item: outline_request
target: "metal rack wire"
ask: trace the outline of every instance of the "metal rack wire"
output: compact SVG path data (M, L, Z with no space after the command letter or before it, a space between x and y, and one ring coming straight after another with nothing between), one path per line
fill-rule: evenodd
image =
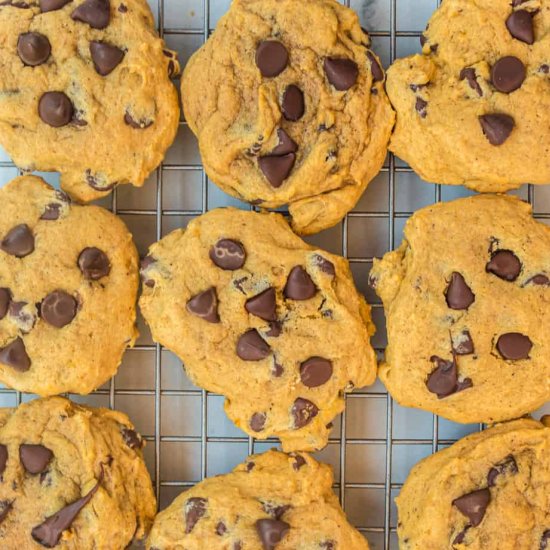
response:
M80 401L121 409L129 414L148 442L146 457L161 507L166 506L176 494L209 475L229 470L250 453L259 452L276 445L277 441L257 442L237 430L222 416L221 397L194 387L183 377L177 360L152 340L141 322L144 335L127 355L118 375L89 397L70 396ZM413 463L423 456L450 444L480 426L457 426L426 413L403 409L394 403L381 384L347 395L347 407L333 431L328 448L320 454L321 459L332 464L336 472L334 488L351 521L365 534L374 550L398 549L395 531L397 521L392 502ZM384 319L380 302L365 287L373 255L380 255L398 245L403 222L420 206L464 194L464 189L425 185L400 161L389 155L381 174L369 187L366 196L338 227L313 238L314 242L349 258L359 287L373 305L373 316L379 330L374 342L380 357L385 345ZM194 143L186 123L182 119L178 141L144 189L119 188L103 204L125 220L134 234L142 255L150 244L177 226L215 206L235 202L213 186L202 169ZM418 36L439 0L345 0L345 4L357 10L374 40L374 47L386 64L418 47ZM150 0L161 34L174 49L179 49L184 61L192 51L208 38L215 17L227 8L230 0ZM536 217L550 225L550 191L537 189ZM0 389L0 405L12 406L31 397L6 389ZM9 160L3 161L0 150L0 185L6 182L17 173ZM526 185L519 193L531 203L535 203L535 189ZM186 182L187 193L174 192L171 181ZM408 14L418 12L408 27L399 10ZM375 29L368 17L373 14L376 20L386 21ZM180 420L185 414L191 417L189 424ZM174 14L184 14L182 25Z

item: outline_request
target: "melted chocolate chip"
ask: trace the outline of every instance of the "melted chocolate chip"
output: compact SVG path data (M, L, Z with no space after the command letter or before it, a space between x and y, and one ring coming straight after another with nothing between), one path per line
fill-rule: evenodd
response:
M279 321L274 321L269 323L269 325L270 329L266 332L266 336L271 337L277 337L281 334L282 330L282 323Z
M549 286L550 284L550 280L547 275L542 274L538 274L529 279L526 284L531 284L539 286ZM1 315L0 313L0 317L1 319Z
M246 361L259 361L269 356L271 352L271 348L261 337L257 330L251 329L243 334L238 340L237 345L236 352L239 358Z
M427 387L430 392L436 394L439 399L446 397L456 392L457 388L458 378L457 366L455 361L449 361L433 355L430 359L436 366L435 370L429 375L426 384Z
M306 300L311 298L316 294L317 289L311 278L305 269L300 266L294 266L290 272L284 290L284 296L289 299L296 300Z
M140 449L143 445L143 441L141 437L135 430L125 427L121 428L121 434L125 443L129 448L134 449Z
M500 336L498 339L496 347L502 357L507 360L511 360L515 361L529 358L529 352L531 351L533 344L528 337L520 333L507 333Z
M421 118L426 118L427 114L427 108L428 104L425 100L420 97L416 97L415 109L419 114Z
M250 419L249 425L251 429L255 432L261 432L264 428L266 421L266 414L258 412L254 413Z
M277 146L271 151L270 156L282 156L287 154L297 152L298 148L297 144L293 141L283 129L279 128L277 131L277 134L279 142Z
M513 456L511 454L501 462L497 464L488 472L487 479L488 486L492 487L496 485L496 480L498 476L512 474L510 475L517 474L519 470L516 462Z
M495 275L504 280L511 282L517 279L521 271L522 266L518 257L512 252L508 250L497 250L491 254L491 260L486 265L486 271Z
M284 373L284 369L282 365L280 364L275 360L274 361L272 368L272 375L276 378L281 377Z
M37 319L34 307L30 306L27 302L23 301L16 302L12 301L9 307L9 314L18 326L19 330L24 333L28 333L33 329Z
M300 378L302 383L309 388L319 387L329 381L333 372L332 362L330 360L320 357L312 357L301 363L300 368Z
M197 522L205 515L207 507L208 501L207 499L199 497L192 497L186 501L185 506L185 522L186 526L185 533L187 534L191 533Z
M49 203L46 207L43 213L40 218L41 220L48 221L55 221L59 219L60 215L61 204L57 203Z
M489 489L480 489L482 490L477 490L458 498L453 501L453 505L465 516L469 519L470 523L475 527L479 525L482 521L491 498Z
M186 305L186 309L192 314L210 323L220 323L220 318L217 311L218 307L218 301L215 287L212 287L196 295L189 300Z
M0 288L0 320L4 318L8 311L11 300L11 293L9 289L5 288Z
M255 463L251 461L252 462L247 462L246 466L246 470L248 474L249 473L255 468Z
M133 116L126 112L124 118L125 124L135 129L143 130L148 128L152 125L154 121L149 119L143 118L136 120Z
M12 228L6 235L0 244L0 248L5 252L18 258L22 258L30 254L34 251L35 241L31 229L25 224L21 224Z
M384 80L384 73L377 58L371 51L367 51L367 56L370 63L372 76L374 82L379 82Z
M8 458L8 450L6 445L2 444L0 444L0 477L4 473L6 466Z
M298 86L294 85L289 85L285 90L282 99L282 111L285 119L291 121L298 121L303 116L305 109L304 94Z
M262 519L255 522L256 530L262 544L264 550L274 550L288 532L291 526L287 523L279 520L267 519Z
M85 0L72 12L71 17L74 20L86 23L95 29L104 29L109 25L110 19L110 4L109 0Z
M466 355L473 354L475 350L474 348L474 344L469 331L468 330L464 330L453 339L453 351L458 355Z
M334 87L337 91L344 91L349 89L356 84L359 72L357 65L352 59L342 58L326 57L324 61L324 70L328 80Z
M291 411L294 422L294 428L299 429L309 424L317 415L319 411L318 407L315 404L308 400L303 398L297 398L294 403Z
M25 372L31 367L31 361L26 351L22 338L18 337L6 346L0 349L0 362L11 367L20 372Z
M526 10L518 10L513 12L506 20L506 26L511 35L515 38L530 45L534 44L534 30L533 21L531 13Z
M526 70L524 65L517 57L511 56L505 56L497 61L493 66L491 72L491 81L497 90L504 93L510 93L520 88L526 76Z
M315 265L324 273L330 276L335 276L335 268L334 264L325 258L320 255L316 254L314 258Z
M475 301L475 296L461 274L457 272L453 272L449 283L445 292L446 301L449 308L456 310L467 310L471 304Z
M58 10L62 8L67 4L73 0L40 0L40 8L42 13L46 13L46 12Z
M458 533L455 537L453 541L453 545L463 543L466 535L468 531L473 526L469 525L466 525L463 530Z
M43 445L27 444L22 444L19 448L19 454L21 463L27 472L31 474L38 474L43 472L47 467L53 457L53 452Z
M276 312L276 293L274 288L270 287L259 294L247 300L245 304L245 307L248 312L266 321L274 321L277 319Z
M503 114L487 114L479 117L479 121L485 136L492 145L499 146L503 144L509 137L515 126L515 121L511 116Z
M298 454L294 457L293 468L295 471L299 471L305 464L306 466L306 460L300 455Z
M477 81L477 77L475 69L471 68L464 68L460 73L460 80L467 80L469 86L481 97L484 95L482 89Z
M51 54L51 46L47 37L37 32L30 32L19 35L17 46L18 55L25 65L34 67L45 63Z
M270 503L264 502L262 504L263 510L274 518L280 520L286 512L293 507L290 505L282 505L278 506Z
M150 288L154 288L156 282L152 279L148 278L146 272L151 265L155 264L157 260L151 256L147 256L140 261L140 276L142 281L144 285Z
M246 258L246 253L243 245L238 241L227 239L221 239L210 249L209 256L215 265L224 270L235 270L239 269L244 265Z
M39 115L43 122L55 128L63 127L71 122L74 112L74 108L72 103L68 96L62 92L45 92L40 99L38 109Z
M261 41L257 48L255 59L257 65L263 77L274 77L280 74L286 67L288 63L288 53L285 47L281 42L273 40Z
M220 536L223 536L226 532L227 534L227 528L225 524L221 521L217 523L216 530L216 534Z
M124 57L125 52L116 46L100 41L92 41L90 44L90 52L96 72L102 76L107 76L120 64Z
M109 259L103 251L95 247L88 247L81 252L78 259L78 265L85 278L95 281L109 275L111 268Z
M288 177L295 163L296 157L295 153L289 153L281 156L277 156L269 155L258 158L258 166L273 188L279 188Z
M62 328L70 323L76 315L78 305L76 299L69 294L61 290L57 290L45 296L40 308L41 317L49 324L57 328Z

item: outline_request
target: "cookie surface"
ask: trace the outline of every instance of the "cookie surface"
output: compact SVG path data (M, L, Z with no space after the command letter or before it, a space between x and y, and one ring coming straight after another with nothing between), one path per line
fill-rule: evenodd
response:
M384 90L384 74L378 59L370 49L370 39L360 26L356 13L333 0L310 0L306 5L300 0L235 0L210 39L189 61L181 81L185 114L190 127L197 136L204 165L211 179L226 192L249 202L266 207L277 207L288 203L294 229L299 233L313 233L337 223L355 204L367 185L382 167L394 116Z
M107 409L79 406L60 396L23 403L16 409L0 408L0 542L4 548L40 549L44 547L64 549L90 550L94 548L122 550L134 539L140 539L147 535L156 513L156 501L150 479L141 452L143 442L125 414Z
M0 3L0 143L22 170L60 171L62 188L79 201L89 201L107 194L115 185L131 183L141 187L149 174L160 162L176 134L179 118L178 93L168 77L179 70L174 53L164 49L164 43L155 33L153 17L145 0L30 0L23 2L13 0Z
M327 443L330 422L344 407L343 392L372 383L375 379L376 359L368 337L375 331L370 319L370 308L355 288L347 261L307 244L294 234L282 216L219 208L193 220L185 230L176 230L151 247L142 267L144 286L140 307L156 341L173 351L184 361L186 370L195 384L226 396L226 413L245 432L262 440L273 435L280 438L286 451L319 449Z
M550 492L548 488L550 477L550 417L545 425L530 419L523 419L500 425L467 437L448 448L425 459L413 468L399 495L396 499L399 515L398 533L401 550L516 550L521 549L546 550L550 541Z
M439 203L416 212L406 224L403 243L398 249L375 261L371 276L372 283L383 302L386 314L388 338L385 361L379 369L379 375L394 398L403 405L425 409L458 422L492 422L516 418L534 410L550 399L550 345L546 328L550 322L550 228L532 219L530 206L512 196L481 195L446 203Z
M430 182L465 185L479 191L503 191L517 187L524 183L550 184L550 159L547 153L550 147L550 0L446 0L432 17L422 39L424 53L395 61L387 73L387 92L397 113L397 122L390 144L390 150L407 162L421 177Z
M46 396L65 392L88 393L101 385L115 373L125 349L133 344L137 336L135 325L135 306L138 284L138 257L132 238L123 222L102 207L71 204L66 195L55 190L38 177L26 176L17 178L0 190L2 213L0 217L0 382L18 390Z
M331 467L317 462L308 455L288 455L274 450L260 455L251 456L231 473L205 480L176 498L172 504L157 516L147 543L148 550L165 550L182 547L191 550L209 548L264 550L326 549L333 550L368 550L368 543L357 530L349 524L331 487L333 480Z

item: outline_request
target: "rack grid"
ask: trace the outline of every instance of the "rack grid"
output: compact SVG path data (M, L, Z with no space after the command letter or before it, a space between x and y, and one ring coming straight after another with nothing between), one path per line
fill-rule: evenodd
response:
M223 413L223 397L194 387L184 374L179 359L153 341L141 317L139 323L141 335L135 348L127 352L118 374L108 383L89 396L70 395L76 401L119 409L128 413L147 441L145 454L161 509L167 506L177 494L208 476L229 471L250 453L263 451L277 445L277 440L255 441L233 426ZM368 539L373 550L397 550L395 498L414 462L483 427L479 425L461 426L421 411L402 408L394 402L378 381L374 386L356 391L346 397L346 410L335 423L328 447L316 455L322 460L331 464L335 471L334 489L350 519ZM465 188L425 184L403 162L389 154L384 166L354 210L338 226L306 240L349 258L358 287L372 304L377 333L373 341L379 357L383 356L386 341L383 310L377 296L366 287L373 256L379 256L399 245L404 223L414 210L432 203L470 194ZM177 227L185 226L189 220L214 207L229 205L251 208L219 191L208 179L201 165L197 144L183 119L177 137L163 164L152 174L144 188L121 187L100 203L122 217L134 235L140 254L144 255L149 245ZM418 37L441 0L344 0L345 4L358 12L362 24L373 37L373 47L387 67L392 60L420 50ZM230 0L149 0L160 33L171 48L178 51L183 66L189 57L208 37L220 16L227 10ZM550 188L525 185L516 193L533 204L536 218L550 225ZM0 406L13 406L34 397L0 387ZM0 187L19 172L0 149ZM55 185L59 182L56 174L40 174ZM550 411L549 404L535 416Z

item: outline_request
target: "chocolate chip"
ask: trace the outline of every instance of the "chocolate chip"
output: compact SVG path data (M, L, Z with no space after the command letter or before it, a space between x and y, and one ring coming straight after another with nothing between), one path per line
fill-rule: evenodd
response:
M258 413L254 413L250 419L249 425L252 430L256 432L261 432L264 428L266 421L266 414L257 412Z
M22 444L19 448L19 454L21 463L27 472L31 474L38 474L44 471L53 457L53 452L43 445L27 444Z
M531 13L525 10L518 10L513 12L506 20L506 26L511 35L515 38L530 45L534 44L534 32L533 21Z
M500 336L497 342L497 349L502 357L507 360L520 360L529 358L529 352L531 351L533 344L529 338L523 334L514 332L515 333L507 333Z
M270 287L259 294L247 300L245 304L245 307L248 312L266 321L274 321L277 319L276 312L276 293L274 288Z
M126 112L124 118L124 122L129 126L135 129L139 129L141 130L149 128L153 124L153 120L148 119L144 118L136 120L133 116Z
M8 450L6 445L2 444L0 444L0 477L4 473L6 466L8 458Z
M445 292L446 301L449 308L456 310L466 310L475 300L475 296L461 274L457 272L453 272L449 283Z
M111 267L109 259L103 251L95 247L88 247L81 252L78 259L78 266L85 277L90 280L98 280L110 274Z
M427 114L427 108L428 102L423 99L420 97L416 97L415 109L419 114L421 118L426 118Z
M492 145L498 146L503 144L507 140L515 126L515 121L511 116L503 114L486 114L478 117L481 126L485 136Z
M342 58L326 57L324 61L324 70L328 80L334 87L337 91L345 91L352 87L356 82L359 73L357 65L352 59Z
M25 372L31 367L31 361L26 351L22 338L18 337L6 346L0 349L0 362L11 367L20 372Z
M284 373L284 369L282 365L280 364L275 360L274 361L272 369L272 375L277 378L282 376Z
M550 65L546 64L542 64L539 69L540 72L544 74L549 74L550 72Z
M426 382L426 386L430 392L436 394L439 399L446 397L456 392L458 380L457 366L455 361L449 361L433 355L430 359L437 367L430 374Z
M281 42L273 40L261 41L256 50L255 62L263 77L274 77L280 74L286 67L288 63L288 53L286 48Z
M210 249L209 256L215 265L222 269L231 271L239 269L244 265L246 258L246 253L243 245L238 241L227 239L221 239Z
M260 169L273 188L279 188L289 175L295 163L296 157L295 153L290 153L280 156L275 156L269 155L258 158L258 164Z
M497 477L501 475L513 474L517 474L519 470L516 462L513 456L511 454L501 462L497 464L488 472L487 479L488 486L491 487L495 486Z
M207 499L199 497L192 497L186 501L185 506L185 520L186 526L185 533L187 534L191 533L197 522L205 515L207 507L208 501Z
M517 57L511 56L507 56L498 60L493 66L491 72L491 81L497 90L504 93L509 93L520 88L526 76L526 70L524 65Z
M40 218L40 220L49 221L55 221L59 219L61 206L59 203L49 203L46 207L43 213Z
M466 80L471 88L481 97L484 95L482 89L477 81L477 76L474 68L463 68L460 73L460 80Z
M121 62L124 57L125 52L116 46L99 41L92 41L90 44L90 51L96 72L102 76L106 76L112 72Z
M303 93L299 87L295 85L289 85L285 90L282 99L282 111L285 119L291 121L298 121L303 115L305 111L305 105Z
M282 323L279 321L274 321L269 323L269 325L270 329L265 334L269 337L277 337L281 334L282 330Z
M278 506L267 502L263 502L262 505L264 511L273 517L277 520L280 520L286 512L293 507L290 505L282 505Z
M127 13L128 11L128 9L126 5L121 3L118 8L118 11L121 13Z
M109 0L86 0L81 4L72 12L71 17L74 20L89 24L93 29L104 29L109 25L110 17L110 4Z
M323 385L331 378L333 371L332 361L321 357L314 356L301 363L300 368L300 378L302 383L309 388L314 388Z
M292 407L292 415L294 422L294 427L297 429L301 428L309 424L317 415L319 411L318 407L315 404L308 400L303 398L297 398Z
M74 108L70 99L62 92L46 92L41 96L38 109L39 115L43 122L55 128L63 127L71 122L74 112Z
M468 330L464 330L453 339L453 351L458 355L468 355L474 353L474 344L469 331Z
M454 545L463 543L466 535L468 531L472 526L470 525L466 525L463 530L458 533L455 537L452 544Z
M13 502L11 501L6 500L2 500L1 502L0 500L0 525L4 520L8 514L11 509Z
M11 300L11 293L9 289L5 288L0 288L0 320L6 316Z
M279 142L277 146L271 151L270 156L282 156L287 154L297 152L298 148L297 144L293 141L283 129L279 128L277 131L277 134Z
M93 174L89 168L85 173L86 177L86 181L88 185L94 189L99 191L104 192L108 191L112 189L116 186L116 182L112 182L110 183L107 181L105 176L97 174Z
M239 541L237 541L233 543L233 545L232 550L242 550L242 543Z
M95 486L84 496L72 503L66 506L51 516L47 517L43 523L33 528L31 534L34 540L40 544L48 548L52 548L58 544L64 530L68 529L81 510L88 504L97 491L103 479L103 466L100 475Z
M306 300L311 298L316 294L317 289L311 278L305 269L300 266L294 266L290 272L284 290L284 296L289 299L296 300Z
M469 519L471 524L475 527L480 524L484 516L491 497L489 489L480 489L482 490L477 490L458 498L453 501L453 505L457 507L459 511Z
M223 536L226 532L227 534L227 528L225 524L221 521L217 523L216 530L216 534L220 536Z
M297 455L294 457L293 468L295 471L299 471L305 464L306 466L306 461L301 455Z
M246 470L249 474L255 467L255 463L251 461L246 463Z
M62 8L67 4L73 0L40 0L40 8L42 13L58 10Z
M28 333L33 329L37 319L34 306L26 307L30 305L27 302L23 301L16 302L12 301L9 307L9 314L17 324L22 333Z
M129 448L134 449L140 449L143 445L143 441L141 437L135 430L125 427L121 428L121 434L125 443Z
M267 519L262 519L255 522L256 530L262 544L264 550L274 550L288 532L291 526L287 523L279 520Z
M371 51L367 51L367 56L370 62L373 81L375 82L384 81L384 73L377 58Z
M330 276L335 276L335 268L334 264L325 258L320 255L316 254L314 258L315 265L324 273Z
M51 46L47 37L37 32L27 32L19 35L17 46L18 55L25 65L30 66L37 66L43 64L49 57L51 53Z
M237 342L236 352L239 358L246 361L259 361L269 356L271 352L271 348L261 337L257 330L251 329L242 335Z
M336 544L334 541L330 540L328 541L323 541L319 543L319 547L323 550L335 550L336 548Z
M550 280L546 275L542 274L537 274L527 281L526 285L527 284L531 283L532 284L542 286L549 286L550 284ZM1 317L1 313L0 314L0 319ZM0 310L1 311L1 307Z
M504 280L511 282L515 281L520 274L522 266L520 261L514 253L508 250L497 250L491 254L491 260L486 265L486 271L495 275Z
M543 533L543 534L541 538L540 546L540 550L547 550L550 546L550 528Z
M146 273L148 269L151 265L155 264L157 260L151 256L148 255L140 261L140 276L144 285L152 289L155 285L155 280L148 278Z
M196 295L189 300L186 305L187 311L204 320L211 323L220 323L220 318L217 311L218 305L218 301L215 287L212 287Z
M30 254L34 251L35 241L31 229L25 224L21 224L12 228L6 235L0 244L0 248L5 252L18 258L22 258Z
M76 315L78 305L76 299L65 291L57 290L46 296L42 302L40 309L41 317L49 324L57 328L62 328L70 323Z
M425 33L421 33L420 37L419 35L419 41L422 48L426 43L427 43L428 39L424 34Z

